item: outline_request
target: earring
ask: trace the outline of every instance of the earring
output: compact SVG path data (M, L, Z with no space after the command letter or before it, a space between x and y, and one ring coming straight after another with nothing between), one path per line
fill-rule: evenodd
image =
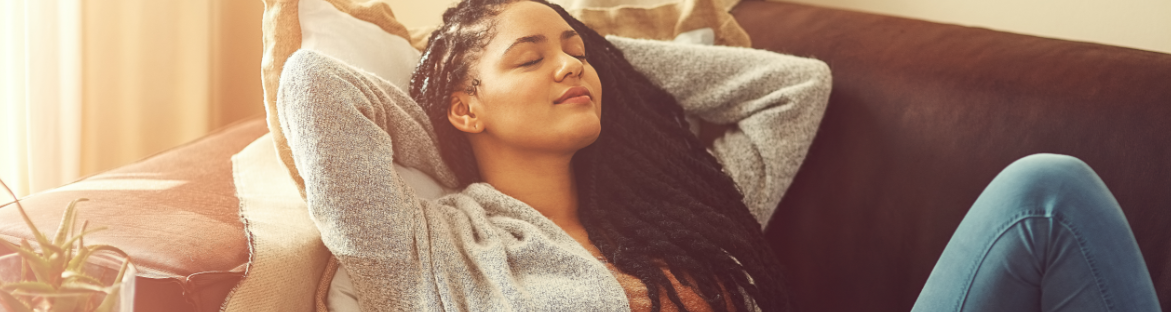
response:
M481 83L479 79L477 79L473 78L468 88L465 89L465 93L467 93L472 96L476 95L476 94L478 87Z

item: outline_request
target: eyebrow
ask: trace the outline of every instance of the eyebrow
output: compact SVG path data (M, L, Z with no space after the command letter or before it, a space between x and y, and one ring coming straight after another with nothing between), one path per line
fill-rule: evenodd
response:
M518 45L522 43L540 43L546 41L547 37L540 34L535 35L527 36L519 38L512 43L502 54L506 54L513 48ZM573 29L564 31L561 35L559 39L563 40L571 38L580 35Z

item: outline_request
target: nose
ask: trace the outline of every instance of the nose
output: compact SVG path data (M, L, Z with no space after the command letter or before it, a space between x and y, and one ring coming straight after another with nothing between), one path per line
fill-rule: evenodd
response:
M555 81L560 82L570 77L581 77L584 70L584 64L582 60L567 53L560 53L559 55L560 65L554 75Z

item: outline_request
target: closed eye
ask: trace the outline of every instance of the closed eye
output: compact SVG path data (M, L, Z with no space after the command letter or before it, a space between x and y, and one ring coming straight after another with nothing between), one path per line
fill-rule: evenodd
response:
M535 65L538 63L543 60L543 58L539 58L532 61L527 62L520 65L518 66L522 67L526 67Z

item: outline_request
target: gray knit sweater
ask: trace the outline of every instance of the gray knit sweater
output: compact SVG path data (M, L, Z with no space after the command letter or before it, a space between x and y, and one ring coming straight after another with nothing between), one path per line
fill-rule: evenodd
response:
M285 65L277 98L279 119L304 182L308 206L325 244L347 269L357 290L361 308L368 311L626 311L630 310L624 290L605 266L565 232L528 205L502 193L485 183L476 183L435 200L424 199L402 180L391 161L419 170L450 186L456 180L440 159L433 130L424 112L403 90L375 76L318 53L304 50L294 53ZM713 144L712 151L745 195L744 201L761 223L766 224L806 154L822 116L831 86L828 67L820 61L751 49L677 44L608 36L636 68L673 95L688 114L718 124L738 125Z

